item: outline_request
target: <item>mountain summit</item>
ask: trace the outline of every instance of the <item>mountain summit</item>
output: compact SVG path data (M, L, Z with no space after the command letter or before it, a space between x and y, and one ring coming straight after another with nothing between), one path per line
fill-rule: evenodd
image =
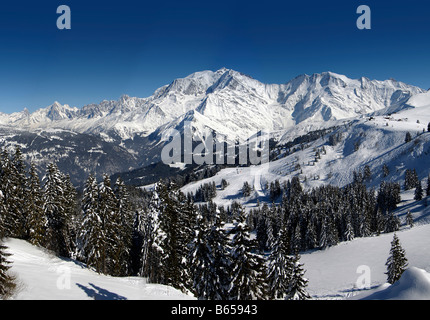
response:
M147 136L158 128L175 125L186 117L230 137L245 137L259 130L282 130L303 122L320 122L350 118L381 110L396 110L403 107L412 96L426 92L420 88L392 80L378 81L365 78L353 79L331 72L309 75L301 75L284 84L265 84L239 72L230 69L222 68L216 71L203 71L194 73L184 78L180 78L156 90L152 96L145 98L130 97L124 94L118 101L103 101L98 104L87 105L80 109L61 104L57 102L50 106L31 113L24 111L8 115L0 113L0 124L29 129L45 129L54 127L84 133L113 136L124 140L132 138L136 135Z

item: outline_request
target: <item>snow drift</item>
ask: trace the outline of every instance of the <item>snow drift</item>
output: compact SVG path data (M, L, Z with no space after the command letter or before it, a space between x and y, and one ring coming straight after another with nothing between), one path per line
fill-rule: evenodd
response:
M376 291L363 297L357 296L362 300L430 300L430 274L423 270L415 267L411 267L404 271L404 272L399 280L393 284L388 286L386 284L374 290Z

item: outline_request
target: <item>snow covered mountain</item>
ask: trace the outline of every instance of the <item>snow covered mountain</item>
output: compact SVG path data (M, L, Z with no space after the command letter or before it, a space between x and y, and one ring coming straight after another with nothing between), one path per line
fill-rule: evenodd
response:
M245 137L263 129L271 131L285 129L302 122L309 122L335 120L349 118L387 108L397 108L403 106L412 95L424 93L422 89L392 80L380 81L363 78L353 80L341 75L330 72L299 76L285 84L265 84L234 70L222 68L216 71L204 71L194 73L184 78L178 79L156 90L154 94L147 98L138 98L125 95L116 101L103 101L98 104L87 105L80 109L57 103L31 113L27 110L9 115L0 114L0 124L12 125L30 129L61 128L83 133L110 135L126 140L133 137L137 134L146 136L159 127L186 117L195 122L202 122L207 126L232 138L236 136Z
M245 139L262 130L270 131L274 139L290 141L299 134L332 126L344 119L354 119L366 114L383 115L409 108L414 108L430 103L429 94L420 88L393 80L378 81L365 78L353 79L331 72L309 75L301 75L284 84L266 84L234 70L223 68L216 71L201 71L176 80L156 90L152 96L145 98L131 97L124 95L117 101L104 101L78 108L56 102L50 106L31 113L26 109L12 114L0 113L0 122L3 134L0 145L8 147L20 144L27 160L34 159L33 153L41 153L36 144L22 142L22 134L36 135L46 131L48 136L54 130L80 134L80 144L63 142L64 147L75 150L77 145L83 146L78 153L94 151L94 142L85 146L83 135L92 136L105 142L97 144L107 147L101 154L107 155L105 165L97 164L97 171L113 174L113 170L124 171L149 165L160 160L161 150L169 137L168 133L175 129L182 133L186 122L190 122L196 136L202 136L207 129L230 140ZM69 155L76 156L76 152L64 152L56 149L54 144L48 158L43 158L40 162L64 160ZM81 168L82 161L74 157L64 162L76 172L82 172L77 181L87 174L88 168ZM12 133L19 129L21 134L7 134L8 130ZM105 150L115 150L116 155Z

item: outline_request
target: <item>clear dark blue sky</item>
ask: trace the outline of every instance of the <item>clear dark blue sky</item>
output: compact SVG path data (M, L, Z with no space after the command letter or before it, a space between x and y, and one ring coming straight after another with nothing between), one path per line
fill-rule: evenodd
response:
M428 89L430 85L430 4L424 0L392 1L373 0L311 1L241 1L230 0L205 1L183 0L169 1L75 1L71 0L51 1L25 1L2 2L0 6L0 112L21 111L25 106L31 111L51 104L55 101L79 107L106 99L117 99L123 94L142 97L150 96L158 87L197 71L227 67L248 74L265 83L284 83L298 75L332 71L356 78L363 76L380 80L392 78ZM356 29L357 7L366 3L372 10L372 30L360 30ZM57 7L64 4L71 8L72 30L57 30Z

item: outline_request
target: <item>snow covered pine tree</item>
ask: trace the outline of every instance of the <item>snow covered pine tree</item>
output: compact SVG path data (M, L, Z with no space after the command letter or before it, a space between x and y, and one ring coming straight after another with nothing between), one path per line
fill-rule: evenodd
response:
M405 250L401 247L399 239L395 232L391 244L390 255L386 262L387 270L386 275L387 273L387 282L391 284L395 283L401 276L406 269L408 264L405 255Z
M257 241L250 238L250 229L246 222L245 212L243 208L239 205L237 221L236 226L230 231L233 236L231 243L231 257L232 265L229 267L232 273L229 291L229 298L233 300L247 300L264 299L266 295L266 286L264 278L265 271L264 268L264 261L262 257L256 253L257 249Z

